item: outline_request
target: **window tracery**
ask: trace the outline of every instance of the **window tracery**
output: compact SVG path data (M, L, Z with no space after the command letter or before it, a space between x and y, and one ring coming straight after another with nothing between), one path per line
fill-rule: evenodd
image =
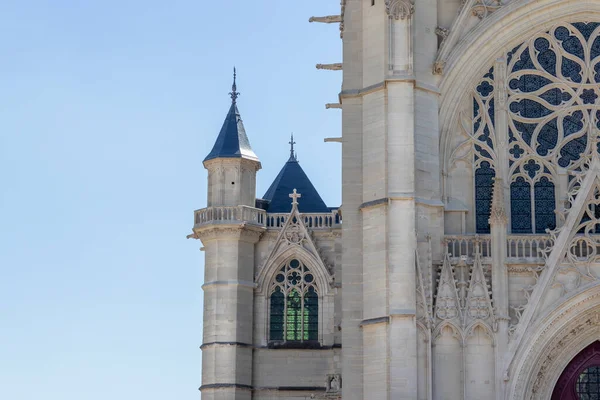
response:
M274 341L318 341L319 298L314 275L303 263L296 259L292 259L284 264L275 276L271 284L270 293L269 320L269 340Z
M590 132L600 130L600 22L560 23L515 47L505 55L506 77L494 80L494 70L490 69L473 90L473 151L474 159L476 232L489 233L489 227L486 216L491 200L490 178L494 177L500 166L494 152L496 141L503 142L506 137L508 159L506 175L510 183L511 213L511 228L513 233L542 233L556 227L555 209L558 174L565 170L571 171L580 169L583 154L600 150L591 148L596 141L588 137ZM501 92L495 85L507 91L506 132L496 132L494 98L496 92Z

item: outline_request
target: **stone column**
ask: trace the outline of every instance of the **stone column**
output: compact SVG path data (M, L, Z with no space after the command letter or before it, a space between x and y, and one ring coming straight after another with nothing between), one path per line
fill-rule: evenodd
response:
M389 316L388 338L389 356L389 399L417 399L418 368L417 358L416 295L416 285L415 260L417 247L416 234L416 141L415 88L416 84L413 61L413 34L414 6L410 0L393 0L386 2L389 25L390 48L389 71L386 81L387 92L386 135L386 155L387 195L389 202L386 208L387 241L387 305Z
M508 344L508 326L509 322L508 305L508 272L506 263L507 239L507 219L504 200L504 193L505 189L501 178L495 178L494 185L490 219L489 220L491 231L492 265L492 291L497 324L497 330L496 337L497 341L496 348L496 399L500 400L504 398L505 387L504 376L504 370L505 366L503 357L506 352Z
M210 225L195 229L196 235L202 240L205 250L205 255L204 304L202 356L202 382L201 391L203 400L252 400L252 350L254 279L254 246L265 228L249 225L243 226L238 225Z

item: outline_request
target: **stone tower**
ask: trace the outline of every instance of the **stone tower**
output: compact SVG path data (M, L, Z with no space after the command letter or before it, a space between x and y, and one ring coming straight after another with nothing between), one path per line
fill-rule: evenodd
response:
M439 93L432 68L437 48L437 40L434 33L437 17L435 1L420 2L417 8L408 0L343 1L343 85L340 97L342 105L343 181L342 191L344 219L342 240L343 290L342 323L344 400L361 399L416 399L419 380L417 373L416 279L415 266L421 242L427 242L426 232L433 236L432 243L440 243L443 230L443 206L440 193L437 113Z
M261 167L261 163L250 146L236 103L237 94L234 71L234 83L230 94L232 102L228 113L212 150L204 160L203 164L208 171L208 207L206 213L197 213L194 228L194 235L202 241L205 253L204 304L202 356L202 399L251 399L252 361L252 345L254 273L254 245L258 240L264 228L256 223L256 214L251 211L255 202L256 174Z

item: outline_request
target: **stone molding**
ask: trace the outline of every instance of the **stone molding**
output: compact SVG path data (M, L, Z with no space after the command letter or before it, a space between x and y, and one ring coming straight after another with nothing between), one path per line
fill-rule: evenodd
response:
M516 354L515 359L507 360L507 369L505 374L510 380L508 398L516 400L527 399L549 399L556 382L562 371L574 356L596 339L600 333L600 285L596 285L575 295L548 315L542 315L538 317L536 326L528 331L527 341L521 344L520 349ZM509 378L514 374L514 379Z
M265 228L241 223L242 224L229 225L231 224L223 225L213 225L207 226L194 230L194 234L204 243L211 240L222 239L236 239L256 244L265 230Z
M410 19L414 12L414 5L411 1L407 0L386 0L385 4L386 6L386 13L391 19L400 20Z

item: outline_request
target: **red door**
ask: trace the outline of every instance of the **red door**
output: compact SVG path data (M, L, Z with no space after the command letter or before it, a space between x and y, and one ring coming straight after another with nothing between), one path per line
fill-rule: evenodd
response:
M596 341L583 350L570 362L561 375L554 389L552 396L552 400L592 400L596 399L600 400L600 342Z

